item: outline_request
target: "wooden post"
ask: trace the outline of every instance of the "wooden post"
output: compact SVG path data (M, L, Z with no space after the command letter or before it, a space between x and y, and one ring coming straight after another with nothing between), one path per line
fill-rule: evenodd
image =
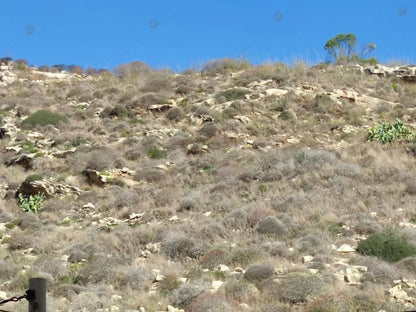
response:
M46 289L47 283L46 279L42 278L33 278L29 279L29 288L27 292L27 299L29 303L29 312L46 312Z

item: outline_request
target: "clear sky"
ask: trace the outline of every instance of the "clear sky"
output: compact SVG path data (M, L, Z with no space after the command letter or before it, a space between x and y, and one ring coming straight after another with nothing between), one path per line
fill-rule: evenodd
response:
M167 67L178 71L190 68L196 68L210 59L226 57L245 58L256 65L265 61L278 61L291 63L298 60L314 63L324 61L326 54L323 47L328 39L340 33L355 33L359 42L358 46L372 41L378 46L373 54L380 62L401 61L413 64L416 60L416 0L288 0L284 1L272 0L178 0L174 1L162 0L141 1L135 0L0 0L0 56L9 56L14 59L23 58L33 65L76 64L84 67L107 68L111 69L120 64L135 61L143 61L155 68Z

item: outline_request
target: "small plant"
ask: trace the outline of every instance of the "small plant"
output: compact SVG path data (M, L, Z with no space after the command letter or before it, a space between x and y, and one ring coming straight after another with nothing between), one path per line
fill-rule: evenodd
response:
M393 90L396 92L398 91L398 84L393 82L392 85Z
M379 141L384 144L399 140L410 141L414 139L415 135L414 131L410 127L404 126L403 122L399 119L396 119L395 123L385 122L376 125L372 127L368 130L368 141Z
M28 124L44 126L49 125L56 125L60 123L61 122L67 122L67 118L65 116L58 114L45 110L39 110L28 117L22 121L22 124Z
M29 195L24 195L21 193L19 193L19 207L25 212L34 212L32 213L38 214L40 208L42 208L45 198L43 194Z
M36 145L32 142L27 140L26 141L22 143L22 149L29 153L36 153L37 151Z
M361 241L358 245L357 250L360 254L367 255L372 255L384 260L394 262L398 261L407 257L414 256L416 255L416 247L410 244L403 236L398 233L391 231L387 231L385 232L380 232L372 235L365 240Z
M215 97L217 101L221 102L230 101L234 100L245 99L246 94L251 93L247 90L238 88L232 88L234 89L230 89L223 91L219 92ZM221 100L224 99L225 99L225 101Z
M147 151L147 155L152 159L161 159L166 157L167 155L166 151L161 150L154 148L155 149L150 149Z

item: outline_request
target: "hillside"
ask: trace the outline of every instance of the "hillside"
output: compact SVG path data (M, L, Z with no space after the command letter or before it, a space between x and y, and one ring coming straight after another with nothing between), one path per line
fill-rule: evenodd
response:
M106 71L89 74L47 71L11 62L3 63L0 68L0 208L0 300L23 293L30 277L45 277L48 281L48 311L251 311L401 311L416 305L416 146L413 131L416 127L416 66L395 67L350 65L336 66L321 64L311 67L300 63L290 67L280 63L255 66L228 60L209 64L202 73L190 70L178 75L167 70L154 70L138 62L119 67L116 75ZM368 139L368 131L386 122L395 127L392 131L404 131L383 144L382 138ZM4 310L27 311L26 302L4 304Z

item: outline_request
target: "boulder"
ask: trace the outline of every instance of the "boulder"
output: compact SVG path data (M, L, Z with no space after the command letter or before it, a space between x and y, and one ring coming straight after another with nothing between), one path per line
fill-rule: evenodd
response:
M22 166L25 170L27 170L31 169L33 165L33 161L35 154L31 154L21 153L23 154L19 154L9 160L5 162L6 166L18 165Z
M40 180L32 181L24 181L14 195L18 196L19 194L26 195L43 195L48 198L51 197L57 197L73 195L79 195L82 191L77 187L65 184L56 183L56 181L44 179Z

